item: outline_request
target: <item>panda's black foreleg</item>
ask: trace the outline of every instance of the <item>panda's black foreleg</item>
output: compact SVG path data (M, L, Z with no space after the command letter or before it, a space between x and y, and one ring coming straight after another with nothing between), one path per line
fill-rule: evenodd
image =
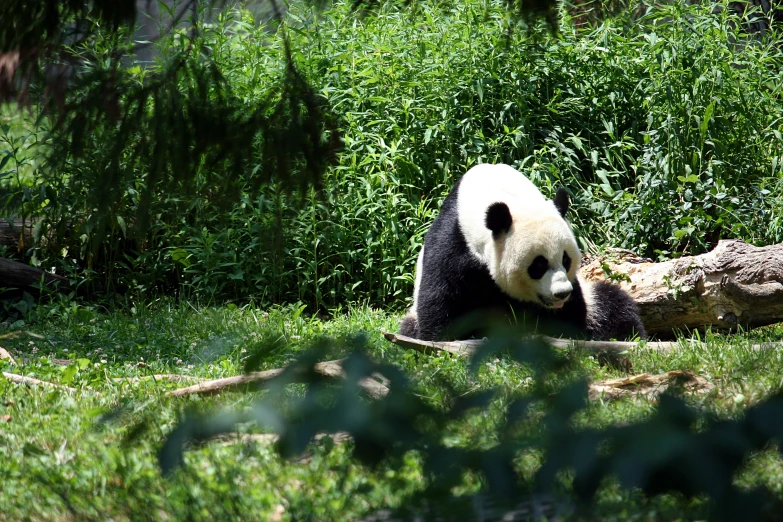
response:
M608 340L612 339L627 340L636 337L647 340L647 334L642 322L638 306L631 296L617 285L607 282L592 283L593 298L595 302L590 314L590 319L587 326L589 336L595 340Z
M417 339L419 338L418 323L416 316L408 314L404 317L401 322L400 327L400 333L401 335Z

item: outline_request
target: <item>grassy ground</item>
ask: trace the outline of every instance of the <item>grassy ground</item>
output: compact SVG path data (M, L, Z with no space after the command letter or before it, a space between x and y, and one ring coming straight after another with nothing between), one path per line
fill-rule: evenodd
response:
M224 406L236 409L249 407L255 394L225 394L217 398L168 399L163 393L184 384L149 380L118 382L113 378L169 373L215 378L240 374L249 355L274 345L278 348L261 361L260 370L283 366L324 335L338 340L337 344L348 347L362 331L372 358L400 366L411 378L419 394L436 407L442 407L449 386L456 395L501 386L508 395L530 386L531 370L502 357L485 362L474 374L465 360L412 353L388 344L379 333L382 329L394 330L399 317L361 307L326 318L310 317L298 307L264 310L249 307L199 308L158 302L147 307L137 306L131 314L103 313L80 306L50 308L50 318L27 325L0 324L0 344L19 360L17 367L2 361L3 370L77 388L76 392L22 386L0 379L0 486L0 520L213 520L217 519L348 520L399 503L424 485L418 456L409 453L402 466L367 469L350 456L351 444L334 446L328 439L315 444L302 460L284 461L264 442L239 443L219 440L188 449L185 467L168 478L162 478L156 459L162 441L185 412ZM727 337L708 336L705 348L664 355L641 352L631 354L634 373L687 369L712 381L716 391L689 400L728 418L782 386L783 362L780 351L751 351L747 347L758 340L781 339L783 329L775 328ZM647 501L610 483L602 488L596 510L583 515L590 520L688 520L706 517L705 503L668 495ZM646 399L593 402L577 422L598 427L642 418L653 411L655 404ZM481 447L494 444L502 399L468 419L453 436L452 444ZM737 480L742 486L766 485L783 499L783 461L770 451L752 456ZM587 355L576 355L576 370L594 380L627 374L599 364ZM521 473L532 475L541 457L534 453L520 456ZM467 476L459 493L477 490L481 480ZM53 364L53 358L72 359L70 367ZM303 394L303 386L292 386L289 392L292 398Z

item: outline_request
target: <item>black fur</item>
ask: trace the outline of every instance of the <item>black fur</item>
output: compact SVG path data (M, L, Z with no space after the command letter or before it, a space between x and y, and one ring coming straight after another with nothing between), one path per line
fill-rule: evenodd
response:
M403 319L400 326L400 334L408 337L415 338L419 338L418 329L418 324L416 318L410 315L406 315Z
M566 252L564 252L563 257L562 263L566 271L570 270L571 264L571 259Z
M569 207L570 203L569 197L567 191L562 187L557 190L554 200L554 203L559 212L562 217L565 217Z
M497 239L501 234L509 232L512 224L512 217L509 209L506 203L498 202L489 206L486 213L485 221L485 225L493 234L493 238Z
M588 329L591 338L598 340L623 339L636 335L640 338L646 339L647 335L641 320L638 306L630 295L617 285L607 282L592 283L593 298L598 305L591 312L591 320Z
M541 279L545 274L549 268L549 263L547 259L543 256L538 255L533 261L527 269L528 274L531 279L536 280Z
M574 281L571 297L561 309L553 310L531 303L524 303L506 295L493 280L487 267L472 255L458 223L457 198L459 180L444 202L425 239L424 256L415 316L407 315L400 325L400 334L424 340L451 340L485 335L492 324L498 321L508 323L509 319L544 334L569 337L582 336L598 340L646 335L639 316L638 308L630 296L617 286L601 282L594 287L595 299L600 305L598 310L591 310L591 317L597 319L588 324L588 313L579 281ZM568 209L567 193L564 201L559 190L555 202L561 212ZM487 212L487 225L491 221Z

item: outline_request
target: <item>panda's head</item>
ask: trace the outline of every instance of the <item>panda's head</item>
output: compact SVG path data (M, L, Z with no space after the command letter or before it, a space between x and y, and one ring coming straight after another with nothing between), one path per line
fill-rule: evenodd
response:
M520 301L535 303L548 308L561 308L573 293L581 255L570 226L564 219L570 202L564 189L558 191L553 201L546 200L532 183L520 173L508 167L512 172L503 172L503 176L488 178L486 174L480 178L472 177L466 185L464 177L460 189L459 207L460 225L469 248L488 269L493 280L505 294Z

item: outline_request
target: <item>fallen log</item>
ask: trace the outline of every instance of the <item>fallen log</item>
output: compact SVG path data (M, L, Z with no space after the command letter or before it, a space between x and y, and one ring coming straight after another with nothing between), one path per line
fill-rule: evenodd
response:
M47 272L23 263L4 258L0 258L0 287L13 288L25 288L39 282L43 279L44 284L54 286L61 285L68 286L68 281L65 277Z
M196 394L209 395L229 391L240 391L259 388L272 379L282 374L285 368L279 368L270 370L249 373L232 377L203 382L168 392L167 395L177 397ZM313 368L315 372L325 377L336 379L345 377L342 365L344 359L316 363ZM387 386L370 378L364 378L359 383L360 387L373 399L378 399L387 395L390 390ZM295 374L293 382L302 383L306 382L305 373Z
M663 337L670 337L678 331L711 329L718 330L732 330L741 327L745 329L783 322L783 243L759 248L737 240L723 240L710 252L697 256L685 257L658 263L647 262L630 253L615 260L603 258L595 260L581 268L581 274L588 280L616 280L638 303L644 325L648 333Z

